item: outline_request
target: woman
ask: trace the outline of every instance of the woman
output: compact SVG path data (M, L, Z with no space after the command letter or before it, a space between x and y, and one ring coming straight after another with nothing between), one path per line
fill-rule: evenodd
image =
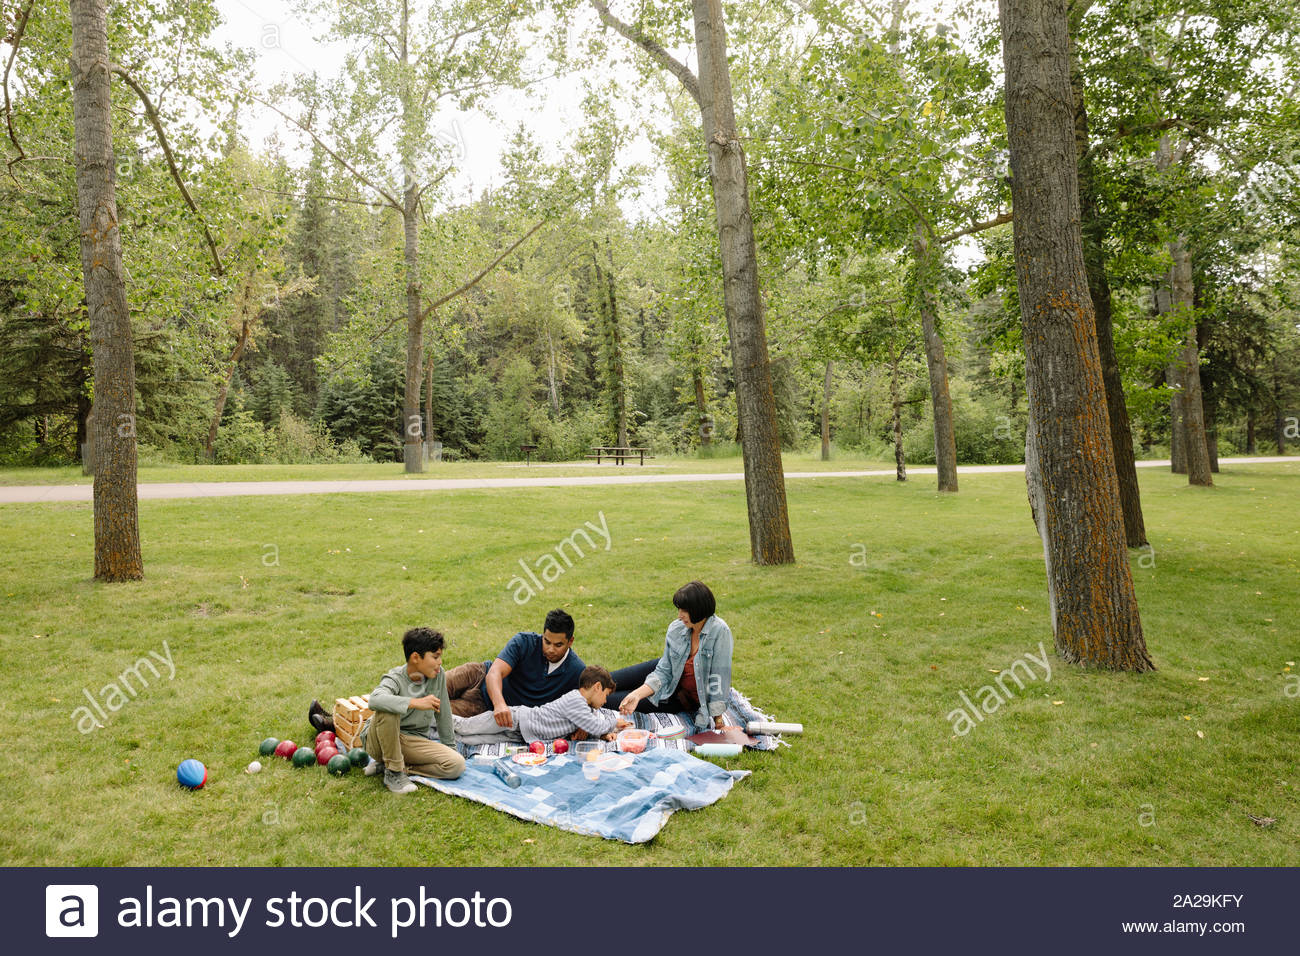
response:
M613 676L618 687L636 689L611 693L606 706L617 707L624 714L643 712L687 712L693 715L697 730L721 728L730 696L733 637L728 625L715 614L716 602L711 590L698 580L682 586L674 595L673 602L679 616L667 629L664 652L659 658L616 671Z

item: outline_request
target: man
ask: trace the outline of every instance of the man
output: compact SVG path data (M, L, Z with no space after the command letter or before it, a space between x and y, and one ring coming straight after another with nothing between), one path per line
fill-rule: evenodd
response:
M406 661L386 673L369 696L369 706L374 712L362 733L362 744L373 760L365 769L366 776L382 772L385 786L394 794L407 794L417 789L406 773L407 769L421 776L448 779L458 778L466 768L464 758L455 750L452 722L441 660L445 641L442 634L428 627L414 627L403 635L402 646ZM430 739L430 731L436 720L439 741Z
M547 703L578 687L585 664L572 650L575 625L572 617L562 609L554 609L546 615L542 633L518 632L493 661L469 662L447 670L444 675L453 715L466 718L492 710L497 716L497 723L504 728L510 726L509 707L518 705L537 706ZM309 722L318 730L333 730L332 717L314 700L309 710Z
M491 710L499 727L511 727L510 706L539 706L555 700L578 687L585 664L572 650L575 624L572 617L561 608L547 613L542 633L521 632L512 637L494 661L464 664L447 674L453 714L463 717L472 716Z

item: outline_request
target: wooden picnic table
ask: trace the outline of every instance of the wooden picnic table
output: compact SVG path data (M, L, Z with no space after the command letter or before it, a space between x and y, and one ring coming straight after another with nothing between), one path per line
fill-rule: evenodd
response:
M597 464L601 463L602 458L610 458L620 465L633 458L637 458L642 466L647 458L654 459L653 455L649 454L649 448L628 446L592 446L592 453L587 455L588 460L594 458Z

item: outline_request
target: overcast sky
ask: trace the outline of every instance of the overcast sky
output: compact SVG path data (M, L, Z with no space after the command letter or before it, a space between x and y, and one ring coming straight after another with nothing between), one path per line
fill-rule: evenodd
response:
M530 95L508 93L493 99L495 119L478 112L451 112L437 119L435 134L451 143L463 144L464 155L449 191L462 200L502 181L500 157L513 130L521 120L547 149L549 159L556 159L581 122L582 83L579 76L563 76L534 87ZM285 0L216 0L225 22L215 33L215 39L255 53L257 84L264 90L299 73L316 72L323 76L336 76L342 68L345 47L317 42L324 28L300 18ZM265 107L253 103L241 113L241 124L254 150L261 150L274 133L286 151L305 166L307 138ZM630 215L651 213L661 204L666 184L661 176L648 186L641 204L624 210ZM642 162L654 167L654 152L643 136L630 145L620 164ZM625 64L602 65L602 72L630 85L637 84L636 73Z

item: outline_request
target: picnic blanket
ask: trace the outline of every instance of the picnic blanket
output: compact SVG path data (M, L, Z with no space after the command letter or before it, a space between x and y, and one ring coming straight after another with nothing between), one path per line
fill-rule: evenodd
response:
M678 809L698 809L715 803L728 793L735 781L748 775L750 771L729 771L672 747L653 748L631 758L623 769L604 770L597 781L589 781L583 776L582 761L571 755L554 756L538 767L510 764L523 780L519 788L510 788L492 771L493 760L484 755L469 761L461 777L452 781L413 776L414 781L446 794L465 797L523 819L581 834L598 836L634 844L650 841Z
M668 735L667 739L656 736L650 739L647 749L669 749L686 752L691 746L684 738L696 732L691 713L676 713L635 713L630 717L636 728L659 734ZM733 687L724 720L725 724L743 729L751 721L772 722L774 718L757 710L747 698ZM504 756L518 749L518 744L494 744L466 745L457 741L456 748L468 760L476 755ZM748 749L770 751L788 743L773 735L754 735L755 742ZM611 751L617 749L615 742L597 742L601 750ZM436 736L436 723L430 727L430 736ZM548 754L553 752L553 746L547 742Z

